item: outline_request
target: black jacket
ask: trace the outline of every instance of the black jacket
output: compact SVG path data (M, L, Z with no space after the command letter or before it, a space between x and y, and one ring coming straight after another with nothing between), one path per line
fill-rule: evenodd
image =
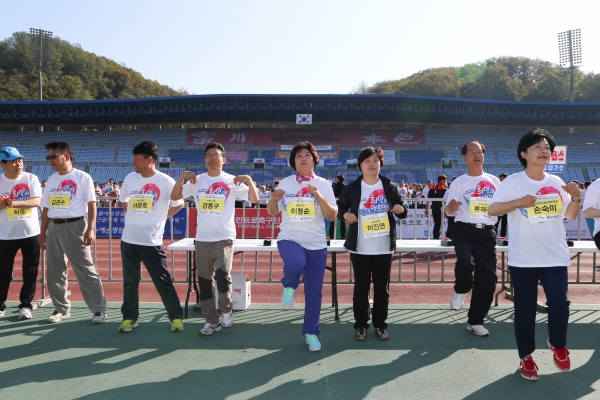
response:
M361 184L363 177L361 174L357 179L345 186L337 202L338 208L338 218L344 220L343 216L350 208L350 212L354 214L358 217L358 209L360 201L361 191ZM397 215L397 218L402 219L406 218L408 212L402 200L396 184L392 182L386 177L379 175L390 209L397 204L404 207L404 212ZM358 223L354 223L349 226L349 231L345 242L344 247L352 251L356 251L358 235ZM393 212L388 211L388 215L390 226L390 251L395 251L396 247L396 225Z

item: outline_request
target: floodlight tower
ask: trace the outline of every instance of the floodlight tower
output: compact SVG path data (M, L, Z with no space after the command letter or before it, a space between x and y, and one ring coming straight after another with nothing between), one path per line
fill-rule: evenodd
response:
M42 67L49 67L51 63L51 59L52 37L53 33L46 30L30 28L30 62L38 71L38 87L39 101L43 101L42 94Z
M570 69L570 102L574 102L574 69L582 65L581 38L581 34L580 29L576 29L558 33L560 62L561 66Z

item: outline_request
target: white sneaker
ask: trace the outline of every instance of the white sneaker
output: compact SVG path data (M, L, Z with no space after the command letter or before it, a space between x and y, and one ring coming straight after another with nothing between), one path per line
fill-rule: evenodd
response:
M463 294L455 293L451 301L450 305L452 310L456 310L457 311L462 309L464 304L464 301L467 295L467 293Z
M489 336L489 331L482 325L473 325L467 324L466 328L467 330L475 333L476 335L481 336Z
M222 318L221 325L223 328L227 328L231 327L234 321L233 314L233 313L231 310L230 312L222 315Z
M93 324L101 324L105 322L107 318L107 314L103 311L98 312L94 313L94 315L91 322Z
M1 317L5 316L5 310L0 310L0 317Z
M32 313L30 309L26 307L24 307L19 310L19 315L18 319L21 320L31 319L32 317Z
M59 322L63 319L71 318L69 317L71 316L70 312L68 312L64 314L56 310L55 310L51 316L47 318L47 322L50 323L55 323Z
M217 332L221 330L221 324L219 323L212 325L210 323L206 323L199 333L203 335L210 335L215 332Z

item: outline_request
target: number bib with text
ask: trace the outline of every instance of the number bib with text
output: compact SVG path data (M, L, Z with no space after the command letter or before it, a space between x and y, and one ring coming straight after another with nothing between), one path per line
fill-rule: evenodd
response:
M208 215L222 216L223 212L224 212L225 200L223 195L211 194L206 194L198 198L198 210L199 214Z
M8 207L6 208L7 212L7 217L8 221L15 221L24 220L28 219L32 217L32 209L30 208L20 208Z
M559 195L555 193L542 195L536 195L537 199L534 207L527 208L528 219L530 223L539 223L558 219L562 219L562 201Z
M153 204L153 194L135 194L131 196L129 202L129 206L128 210L131 214L140 215L148 215L151 213Z
M489 204L492 198L486 197L472 197L469 206L469 214L471 218L482 218L489 219L491 218L488 213Z
M66 192L51 192L49 195L49 209L57 211L67 211L70 205L70 193Z
M390 231L389 219L386 213L380 213L371 215L361 216L361 224L363 232L365 238L370 238L388 235Z
M314 199L310 198L295 197L286 200L286 214L290 222L304 222L311 221L315 219L316 209Z

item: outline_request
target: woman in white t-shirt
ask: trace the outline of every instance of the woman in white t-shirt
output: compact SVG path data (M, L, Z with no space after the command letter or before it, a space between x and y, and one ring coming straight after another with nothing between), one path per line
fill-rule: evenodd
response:
M535 328L538 280L542 283L547 300L549 338L547 344L552 351L555 365L562 371L568 371L570 367L569 353L566 347L566 340L569 311L567 267L571 265L563 218L575 219L580 211L581 192L576 183L565 184L559 177L543 172L548 164L555 146L554 138L544 129L536 129L525 134L517 146L517 156L526 170L508 177L499 185L492 198L488 211L491 216L507 214L511 231L508 252L508 261L515 297L515 315L514 319L516 340L520 359L520 373L527 380L538 380L537 367L530 354L535 350Z
M322 289L327 253L327 248L324 218L334 222L337 212L334 193L328 181L314 174L314 168L318 163L319 157L314 146L309 142L299 142L291 151L289 160L291 167L296 170L296 174L282 179L267 204L267 211L273 216L282 210L282 220L277 241L278 250L284 262L284 276L281 281L284 288L281 302L286 306L293 306L295 291L299 285L301 276L304 276L305 308L304 322L302 332L311 351L318 351L322 348L318 337L320 333L319 323L322 295Z
M400 219L405 218L407 214L398 186L379 173L384 163L384 153L381 148L367 147L360 152L357 161L363 175L344 187L338 201L339 217L348 222L350 227L344 247L349 249L355 277L353 300L355 339L359 341L366 340L369 316L369 294L371 282L373 282L374 294L372 321L377 338L381 340L389 340L386 323L389 301L389 289L392 255L396 248L396 226L394 214Z

